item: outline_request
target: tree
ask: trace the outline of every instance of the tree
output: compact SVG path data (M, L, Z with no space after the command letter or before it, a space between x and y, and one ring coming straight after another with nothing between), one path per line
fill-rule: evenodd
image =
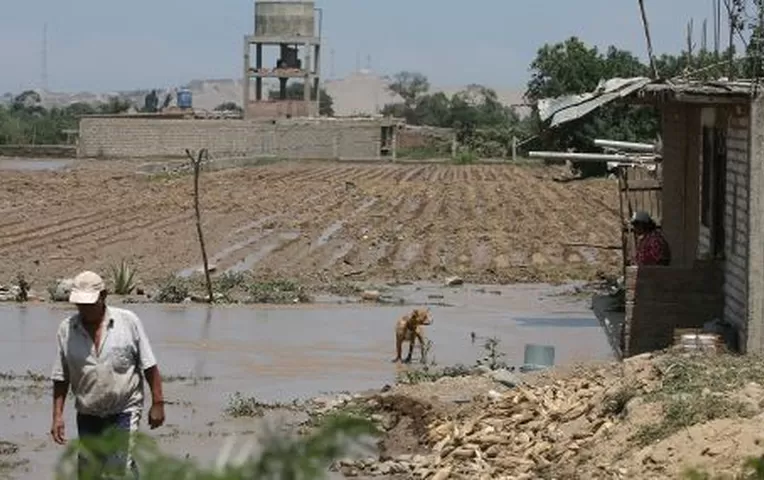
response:
M240 113L244 111L243 110L239 105L234 102L225 102L215 107L214 111L232 111Z
M159 103L158 95L156 90L152 90L144 97L144 103L143 112L154 113L158 111L158 107Z
M324 88L320 88L319 111L319 115L328 116L334 116L333 103L333 99ZM286 89L286 98L292 100L300 100L304 99L304 82L293 82L288 85ZM279 100L279 91L271 90L268 95L270 100ZM315 100L315 92L311 91L311 100Z
M421 96L425 95L429 91L430 87L428 79L422 73L407 71L403 71L394 75L393 81L388 88L393 92L397 94L402 98L405 105L413 109Z
M567 94L589 92L595 88L603 75L603 60L596 48L589 48L580 40L576 37L572 37L564 42L552 45L546 44L539 49L535 58L531 64L531 78L527 87L526 97L533 102L543 98L552 98Z
M117 96L113 96L105 103L103 103L98 106L99 113L104 114L108 114L110 115L123 113L127 111L132 107L131 103L127 100L123 98Z

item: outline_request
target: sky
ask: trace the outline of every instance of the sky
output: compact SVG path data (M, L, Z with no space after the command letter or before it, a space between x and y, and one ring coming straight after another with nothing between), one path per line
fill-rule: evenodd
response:
M529 77L529 66L540 46L577 36L589 44L604 47L613 44L646 59L646 49L637 0L317 0L315 5L323 10L323 77L341 77L366 66L381 74L391 74L405 69L425 73L434 86L456 86L478 83L496 88L523 89ZM192 79L241 78L243 37L254 30L254 2L250 0L133 0L122 2L98 0L17 0L5 3L0 20L0 94L42 86L44 26L47 22L47 65L49 90L70 92L83 91L102 92L140 88L179 86ZM678 52L686 42L686 23L693 18L699 40L702 20L708 17L711 38L712 0L645 0L655 53Z

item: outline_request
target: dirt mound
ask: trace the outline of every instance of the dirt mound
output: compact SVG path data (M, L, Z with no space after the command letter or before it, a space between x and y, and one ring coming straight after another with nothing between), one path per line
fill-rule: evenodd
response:
M609 180L589 180L564 184L552 181L549 168L508 165L390 164L353 164L322 162L287 162L204 173L201 183L201 203L205 239L211 263L216 266L216 273L250 271L262 279L290 278L309 285L343 281L441 280L456 274L468 282L557 281L595 278L598 272L614 270L620 254L609 247L619 245L616 186ZM4 171L0 197L0 254L0 283L11 282L20 271L31 281L34 292L42 295L55 277L67 277L84 268L105 272L124 258L134 265L142 288L161 282L170 274L195 270L201 265L192 206L192 178L187 175L137 175L135 163L81 162L70 171Z
M373 398L370 406L384 416L384 422L387 432L380 445L380 455L381 459L387 459L400 455L422 453L426 445L425 440L428 429L428 424L430 416L433 411L433 405L416 399L400 395L392 395L388 396L377 396Z
M671 353L665 355L637 357L618 364L580 366L531 376L525 384L506 391L474 396L471 402L435 412L424 410L422 417L428 422L423 436L419 427L410 430L427 448L414 457L403 455L380 459L382 465L409 472L412 478L534 479L538 478L603 479L681 478L689 469L698 468L714 474L737 474L746 458L764 453L764 435L757 426L764 417L764 364L758 359L720 355L702 356ZM418 411L416 405L397 396L388 401L406 411ZM385 438L388 451L394 452L395 435ZM378 464L365 471L379 471Z

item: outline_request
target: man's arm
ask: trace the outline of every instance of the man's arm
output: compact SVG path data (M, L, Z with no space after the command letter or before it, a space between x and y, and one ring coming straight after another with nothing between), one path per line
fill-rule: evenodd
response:
M164 405L161 375L157 365L155 365L143 371L144 373L150 388L152 397L152 405Z
M62 329L59 329L57 337L57 350L51 377L53 381L53 397L51 434L54 441L59 444L65 444L65 430L63 418L64 407L69 388L69 375L63 342L64 342Z
M163 392L161 375L149 341L142 324L139 318L135 315L134 320L135 333L138 350L139 363L149 385L151 392L152 400L148 418L149 424L152 429L161 426L165 421Z

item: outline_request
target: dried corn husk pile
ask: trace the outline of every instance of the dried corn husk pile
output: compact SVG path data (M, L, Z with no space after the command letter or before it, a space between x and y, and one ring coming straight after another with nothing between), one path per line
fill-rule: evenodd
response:
M545 477L562 478L564 468L575 468L576 463L588 460L582 454L587 446L602 439L617 422L628 400L636 394L650 390L653 377L645 368L615 373L613 369L604 368L597 370L582 371L569 378L554 380L535 386L519 386L502 394L483 399L460 419L437 419L430 424L424 441L431 449L430 455L417 455L415 460L396 458L382 464L381 471L407 469L412 478L444 480L449 478L490 479L527 479ZM361 469L367 473L380 474L378 465ZM602 472L610 478L620 478L623 472L614 471Z

